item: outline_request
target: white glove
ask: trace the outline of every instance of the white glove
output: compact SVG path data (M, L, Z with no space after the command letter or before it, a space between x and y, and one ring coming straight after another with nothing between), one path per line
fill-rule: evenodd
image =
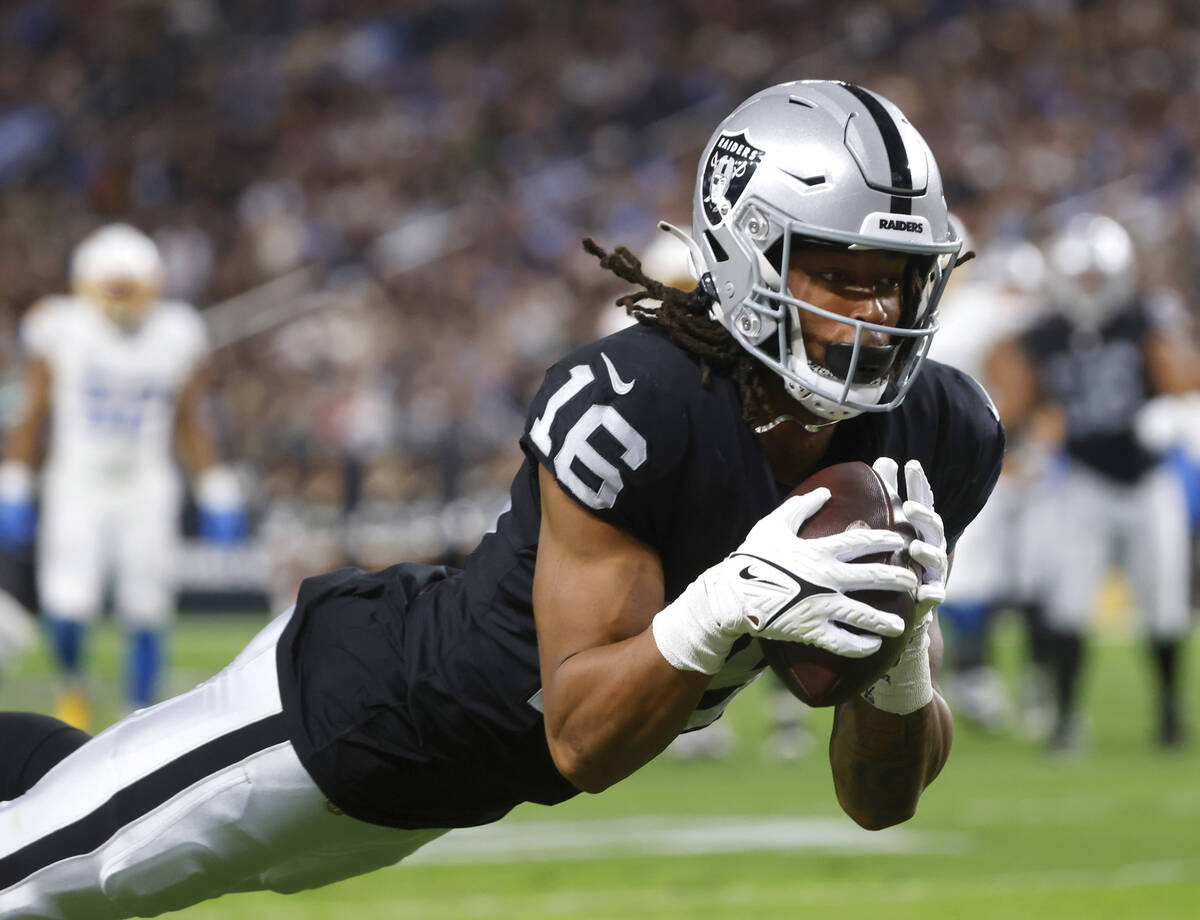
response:
M904 547L903 537L891 531L862 529L807 540L795 536L801 525L829 500L830 491L823 488L787 500L755 525L737 551L704 572L652 621L652 632L660 652L675 669L715 674L721 669L734 642L742 635L810 644L842 656L857 658L869 656L881 646L880 636L898 636L905 628L902 618L846 596L846 592L866 590L915 592L918 578L907 568L880 563L857 563L849 561L865 555L894 552ZM847 625L875 635L865 635L850 631Z
M907 499L902 506L902 511L918 534L909 547L909 554L922 568L921 582L916 592L915 627L899 661L862 695L876 708L898 714L907 714L923 707L933 699L933 688L928 655L929 639L928 630L933 618L933 609L946 599L945 581L948 565L943 521L933 508L932 489L919 461L910 459L905 466ZM898 468L895 460L882 456L872 465L894 495L897 491Z
M33 500L34 481L34 473L28 465L22 462L14 460L4 460L0 465L0 502L9 503L18 503L29 502Z
M207 468L198 477L195 484L195 497L197 504L203 508L217 512L225 512L239 510L245 505L241 486L233 469L223 465L216 465Z

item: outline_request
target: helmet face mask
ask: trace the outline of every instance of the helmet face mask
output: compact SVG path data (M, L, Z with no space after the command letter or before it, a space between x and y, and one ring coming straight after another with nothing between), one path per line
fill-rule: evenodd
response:
M76 286L76 293L98 305L108 318L118 326L128 329L137 328L158 296L158 286L149 285L136 278L126 276L112 275L95 282L86 282Z
M937 169L925 143L893 105L859 87L827 82L798 82L773 87L752 97L718 126L701 159L693 205L693 235L715 298L712 312L742 346L782 378L789 393L813 413L827 419L847 418L865 411L885 411L899 404L913 381L936 330L936 306L961 245L950 226ZM792 253L799 245L827 245L854 251L869 249L900 253L908 258L901 320L895 327L854 319L795 297L786 284ZM806 313L851 326L850 342L818 364L806 352L801 322ZM867 343L888 336L890 357Z
M1049 243L1047 263L1047 287L1054 304L1080 329L1098 329L1135 296L1137 269L1133 242L1125 228L1108 216L1080 212L1069 218Z
M163 265L157 248L151 239L129 225L113 224L101 228L90 235L79 244L71 258L71 282L74 293L98 306L112 322L125 329L137 328L160 294L163 280Z

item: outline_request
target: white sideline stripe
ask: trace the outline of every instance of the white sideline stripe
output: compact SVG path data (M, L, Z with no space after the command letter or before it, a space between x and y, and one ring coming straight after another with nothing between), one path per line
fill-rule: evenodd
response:
M1044 795L1033 797L1005 799L1001 798L971 800L964 805L961 816L969 826L993 826L1000 822L1013 826L1033 827L1047 825L1053 826L1099 824L1107 826L1129 806L1128 800L1089 796ZM1145 808L1153 808L1155 812L1177 819L1193 815L1200 815L1200 789L1176 789L1156 800L1153 804L1145 803Z
M934 905L943 912L948 904L961 901L977 904L986 898L1109 891L1193 883L1200 872L1200 859L1184 859L1131 863L1111 870L1093 869L1016 872L974 875L968 879L914 879L904 882L793 880L771 886L731 884L683 893L647 885L619 888L583 888L548 892L488 893L464 892L460 898L398 897L387 900L388 915L394 920L420 920L445 914L452 907L456 915L477 918L522 916L535 917L624 916L635 918L669 911L671 916L712 915L713 910L729 907L729 916L743 916L747 910L761 911L779 908L791 917L800 903L808 910L824 906L843 910L853 907L885 908L901 903Z
M846 820L824 819L780 819L733 815L696 818L666 816L592 820L572 822L503 822L482 827L456 830L424 847L404 861L403 865L494 864L534 861L583 860L611 857L661 857L733 852L809 850L864 853L936 853L963 852L968 839L961 834L921 832L895 828L879 832L865 831Z

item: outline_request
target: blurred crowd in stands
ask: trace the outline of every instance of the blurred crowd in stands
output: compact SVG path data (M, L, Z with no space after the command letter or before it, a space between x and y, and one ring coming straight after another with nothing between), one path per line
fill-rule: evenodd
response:
M11 409L19 316L40 296L63 289L70 248L99 222L126 219L154 235L168 262L170 291L208 309L216 346L217 419L228 451L257 495L261 531L290 550L296 572L323 569L349 558L369 566L404 558L448 558L472 542L500 507L516 465L523 408L546 367L572 343L590 338L622 287L581 250L582 236L644 252L659 217L688 225L696 160L709 129L737 99L780 79L844 78L881 91L906 112L937 153L952 206L981 252L993 241L1037 238L1058 204L1081 195L1127 224L1139 246L1143 278L1195 301L1200 233L1200 92L1194 62L1200 55L1200 9L1182 0L881 0L830 5L819 0L578 0L15 0L0 6L0 356Z

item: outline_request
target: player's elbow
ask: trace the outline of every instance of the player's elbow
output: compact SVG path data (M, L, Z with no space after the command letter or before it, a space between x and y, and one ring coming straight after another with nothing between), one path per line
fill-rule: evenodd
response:
M613 772L605 760L587 746L565 738L552 736L548 732L548 743L551 756L559 773L578 789L588 793L598 793L607 789L619 779Z

